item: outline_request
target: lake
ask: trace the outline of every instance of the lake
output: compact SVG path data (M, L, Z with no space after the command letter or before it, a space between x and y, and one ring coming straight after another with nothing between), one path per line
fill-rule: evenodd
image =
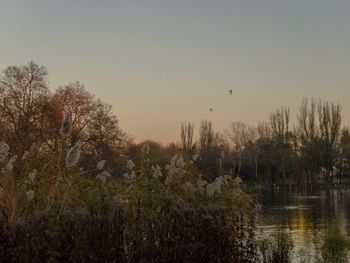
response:
M300 257L300 250L307 257L314 257L316 252L316 248L320 246L327 228L333 224L335 224L340 228L341 232L349 236L350 232L350 189L323 188L318 186L312 189L298 188L292 188L281 191L274 189L262 190L256 196L262 207L259 229L262 235L266 237L275 233L280 229L284 227L289 231L294 242L293 263L299 263L302 257ZM311 262L309 258L306 262Z

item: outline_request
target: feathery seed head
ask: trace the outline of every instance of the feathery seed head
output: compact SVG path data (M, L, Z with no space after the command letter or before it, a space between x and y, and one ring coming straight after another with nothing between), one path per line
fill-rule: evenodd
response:
M29 151L25 151L22 156L21 160L26 160L27 159L29 155Z
M81 144L79 140L75 145L68 150L66 157L66 167L69 168L74 166L78 163L80 156L80 150Z
M7 143L2 141L1 143L0 141L0 156L7 154L10 148L8 144Z
M135 165L133 161L132 160L128 160L127 163L127 167L130 171L131 170L135 168Z
M142 152L146 154L149 154L149 148L150 150L149 143L148 141L144 143L141 149Z
M152 170L153 172L152 176L156 178L157 177L162 177L163 175L161 171L161 169L159 165L157 164L156 166L152 166Z
M106 162L106 160L102 160L98 162L97 167L98 170L102 170Z
M28 178L30 182L33 182L36 177L37 173L37 170L36 169L32 170L28 175Z
M26 196L28 201L31 201L34 197L34 191L32 190L30 190L26 192Z

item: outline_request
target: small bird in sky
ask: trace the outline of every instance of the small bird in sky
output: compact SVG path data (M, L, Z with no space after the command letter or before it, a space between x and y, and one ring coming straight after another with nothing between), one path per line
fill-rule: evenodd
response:
M208 109L211 111L209 112L213 112L213 109L212 108Z
M233 93L233 90L231 88L229 91L230 95L234 94Z

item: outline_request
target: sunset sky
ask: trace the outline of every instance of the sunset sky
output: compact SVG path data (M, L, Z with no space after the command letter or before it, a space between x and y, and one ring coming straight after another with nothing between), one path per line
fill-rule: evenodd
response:
M224 131L232 121L241 121L251 124L268 119L269 113L283 105L290 107L294 120L302 98L311 96L342 104L344 123L350 125L350 1L346 0L201 0L70 0L21 0L0 0L0 69L12 65L22 65L32 60L48 68L50 88L78 80L85 85L87 90L112 105L123 129L136 137L136 141L151 139L163 142L178 141L180 122L185 121L193 122L197 129L202 119L212 120L216 131ZM229 88L234 90L232 97L228 92Z

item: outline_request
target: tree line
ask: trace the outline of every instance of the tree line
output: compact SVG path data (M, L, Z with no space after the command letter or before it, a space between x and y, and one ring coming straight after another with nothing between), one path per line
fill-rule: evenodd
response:
M286 183L291 184L314 184L320 182L328 183L333 182L341 183L343 179L348 179L350 175L349 165L350 161L350 132L348 127L342 127L341 122L342 118L341 113L342 108L339 104L331 103L325 100L317 100L313 98L304 98L299 108L296 124L292 127L290 120L290 108L282 107L271 113L268 121L261 122L256 126L250 125L240 122L232 122L229 128L225 133L214 133L211 122L202 121L199 131L199 140L191 147L188 143L193 141L193 132L194 128L192 124L182 124L181 131L181 138L182 148L186 150L198 147L202 159L200 163L205 170L211 169L210 174L217 174L229 171L237 174L247 180L259 182L266 184Z
M195 137L195 126L190 123L182 123L180 130L180 142L165 145L150 140L150 157L161 165L173 155L180 152L187 156L208 179L213 179L221 174L236 173L245 180L261 182L266 184L285 183L304 183L313 184L322 180L328 182L340 182L350 177L350 129L341 125L341 105L312 98L304 98L300 105L296 123L292 126L290 120L290 110L285 106L271 113L269 119L255 126L233 121L225 132L216 132L211 121L203 120L199 128L199 134ZM121 174L125 168L125 161L129 159L138 160L141 146L144 142L137 144L134 139L120 128L117 117L113 114L111 106L103 102L87 91L80 82L73 82L59 87L53 91L49 87L47 80L48 72L46 68L33 62L23 66L9 66L3 72L0 78L0 141L6 141L15 155L21 156L33 148L38 148L41 152L50 151L60 152L59 144L62 119L65 115L70 123L71 131L67 147L74 145L78 140L83 143L81 165L88 166L99 158L107 159L112 174Z

